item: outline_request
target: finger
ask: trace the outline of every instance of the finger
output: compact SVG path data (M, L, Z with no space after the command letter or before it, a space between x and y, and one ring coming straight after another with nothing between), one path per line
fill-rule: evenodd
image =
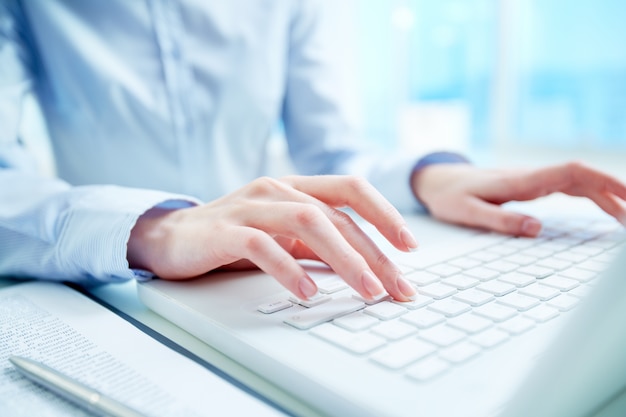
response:
M517 200L529 200L555 192L563 192L570 195L587 197L591 198L599 192L607 192L615 195L622 199L626 199L626 185L617 179L578 162L570 162L565 164L557 165L527 172L515 178L513 186L506 184L515 195Z
M255 182L251 196L257 202L272 201L271 206L260 204L252 209L248 202L238 214L238 218L245 219L244 223L263 230L272 235L281 233L291 239L301 239L322 260L332 267L350 285L366 298L375 298L384 292L379 281L394 298L407 301L415 296L415 289L403 279L399 270L380 250L347 214L331 207L314 197L294 188L287 183L277 184L273 179L260 179ZM327 230L332 230L332 235L315 236L312 231L321 233L324 229L314 225L307 224L307 217L321 214L326 217L323 221L332 223ZM356 259L365 260L366 267L359 273L359 265L354 263ZM303 217L290 217L299 211L297 203L302 204L301 208ZM299 232L294 231L288 227L295 227ZM308 214L306 210L317 209ZM321 180L328 177L314 177ZM335 246L339 244L344 245L343 248ZM332 177L336 180L344 177ZM299 224L305 219L305 224Z
M255 214L244 220L247 225L263 231L269 234L284 236L293 239L301 240L318 257L325 262L352 287L363 296L367 298L375 298L384 293L384 288L371 270L362 253L371 251L371 246L375 246L363 232L359 235L360 241L356 242L358 250L349 243L346 238L321 209L315 205L291 202L280 202L259 204L250 212ZM354 228L347 233L352 237L357 231L358 227L354 224Z
M470 198L460 211L464 214L448 220L464 225L475 227L480 227L497 232L516 236L535 237L540 233L542 226L539 220L527 215L511 212L504 210L498 205L491 204L479 199Z
M587 197L597 204L599 207L622 223L626 222L626 211L622 203L626 198L626 185L617 179L611 176L577 162L575 162L551 168L547 170L548 174L554 177L560 177L556 182L561 188L553 188L549 189L550 192L561 191L567 194L576 196Z
M296 296L302 299L307 299L315 295L318 291L315 283L304 270L301 265L270 236L262 231L251 227L237 227L232 230L225 251L235 254L250 261L262 270L273 277Z
M362 178L354 176L317 176L313 177L292 176L281 179L296 189L321 201L332 207L349 207L370 223L391 243L400 250L409 251L417 248L417 241L407 227L403 218L394 206L388 201L368 182Z
M280 236L275 237L275 241L296 260L303 259L319 261L323 262L324 261L301 241ZM259 267L247 259L240 259L236 261L217 268L223 270L237 270L256 269Z
M280 246L282 247L296 259L302 259L320 261L324 261L313 251L301 240L297 239L293 239L282 236L276 236L275 239Z
M568 170L570 174L570 178L573 188L579 188L581 192L606 192L614 194L623 200L626 199L626 185L614 177L578 162L572 162L565 165L564 169Z
M603 210L610 215L617 219L621 224L626 225L626 210L623 204L623 200L621 201L613 194L608 193L604 192L605 193L596 193L588 196L589 198Z
M416 291L403 277L399 269L376 245L346 213L330 208L323 210L311 205L296 203L274 203L269 207L254 210L257 214L249 221L252 226L271 232L287 236L296 242L300 241L307 245L302 250L307 254L311 251L319 258L329 265L356 290L366 298L377 298L382 292L382 288L373 282L371 277L363 278L363 273L355 275L359 271L367 271L367 266L381 282L384 288L395 299L407 301L415 297ZM331 218L326 218L328 210ZM336 256L343 253L346 256Z

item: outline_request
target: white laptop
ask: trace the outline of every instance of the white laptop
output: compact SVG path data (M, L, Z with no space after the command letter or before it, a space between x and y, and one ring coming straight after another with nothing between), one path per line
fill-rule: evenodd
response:
M425 216L413 215L406 218L422 246L416 253L402 254L381 242L380 235L371 234L418 288L420 296L415 303L398 304L389 299L368 306L332 272L316 263L309 266L310 272L324 293L314 306L303 306L271 277L261 272L214 273L188 282L151 281L138 285L139 297L152 310L329 416L482 416L566 416L570 417L591 415L626 387L626 255L619 254L626 236L622 227L595 209L574 199L525 204L517 208L533 212L546 220L546 227L538 239L516 238L441 224Z

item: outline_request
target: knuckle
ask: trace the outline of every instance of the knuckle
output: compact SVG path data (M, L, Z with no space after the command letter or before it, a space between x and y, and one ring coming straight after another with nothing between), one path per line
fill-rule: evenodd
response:
M574 183L580 180L580 179L584 174L585 176L586 166L583 162L579 161L570 161L565 164L565 169L568 174L568 178L570 183Z
M342 229L354 226L355 224L354 220L346 213L340 210L335 209L331 208L329 211L329 217L333 223L338 228Z
M288 273L292 270L293 262L292 258L286 257L280 257L272 260L272 268L274 272L278 275L283 275Z
M261 232L257 233L251 233L244 237L243 243L242 243L247 252L253 254L257 254L263 250L265 243L265 238Z
M393 218L397 218L401 217L401 216L397 209L390 203L386 201L385 202L382 208L383 215L386 217Z
M376 261L376 263L380 269L388 269L393 268L395 271L396 267L395 265L382 251L377 254Z
M314 227L319 224L323 215L322 211L318 207L311 205L307 205L303 204L296 209L294 213L294 221L297 226L305 228L310 228Z
M270 177L265 176L257 178L250 183L251 194L256 196L263 195L267 195L272 193L282 188L284 184L280 182L280 181Z
M354 192L358 194L363 194L370 191L373 186L363 176L350 175L345 178L347 187Z

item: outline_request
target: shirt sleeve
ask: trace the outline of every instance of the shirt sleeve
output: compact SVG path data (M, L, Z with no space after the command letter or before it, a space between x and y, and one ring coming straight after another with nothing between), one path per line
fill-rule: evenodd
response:
M19 4L8 0L0 3L0 127L0 231L0 276L26 277L87 283L110 282L131 279L136 275L129 269L126 257L126 247L130 232L139 216L153 206L166 202L193 205L199 202L189 197L150 190L101 185L73 187L60 179L46 177L38 172L34 158L19 137L19 130L23 97L33 85L31 52L24 37L25 29L19 19Z

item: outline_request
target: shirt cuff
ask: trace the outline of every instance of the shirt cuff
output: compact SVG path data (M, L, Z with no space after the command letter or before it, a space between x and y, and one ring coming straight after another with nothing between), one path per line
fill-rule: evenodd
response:
M85 281L92 284L124 281L130 279L145 279L149 277L130 269L127 260L127 245L131 230L140 216L152 207L163 205L170 207L181 208L200 204L195 199L186 196L150 190L131 189L113 186L84 186L91 190L76 204L68 218L60 240L58 253L61 258L68 260L65 269L73 281Z

